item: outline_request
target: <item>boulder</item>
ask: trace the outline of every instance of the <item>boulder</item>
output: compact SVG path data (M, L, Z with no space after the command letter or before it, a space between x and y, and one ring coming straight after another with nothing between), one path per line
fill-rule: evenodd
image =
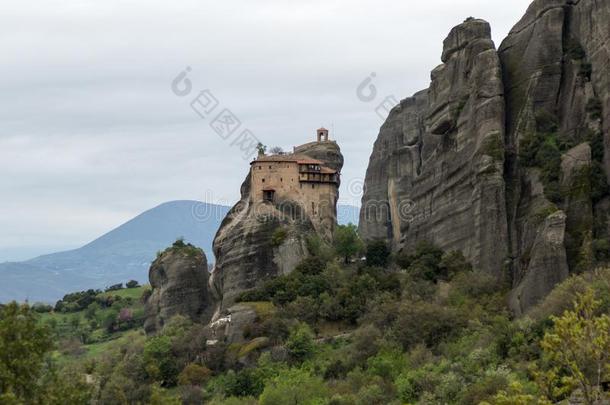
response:
M147 333L153 333L162 329L164 325L174 316L179 315L187 317L196 322L207 323L211 318L215 308L215 303L211 293L208 288L209 271L207 265L207 258L202 250L191 245L174 244L159 255L151 265L149 272L149 278L152 289L150 296L146 299L145 308L146 318L144 326Z

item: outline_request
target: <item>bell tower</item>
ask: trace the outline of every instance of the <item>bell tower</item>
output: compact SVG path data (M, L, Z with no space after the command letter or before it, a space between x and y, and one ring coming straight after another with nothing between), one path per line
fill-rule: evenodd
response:
M326 128L322 127L317 130L317 142L327 142L328 140L328 132L329 132Z

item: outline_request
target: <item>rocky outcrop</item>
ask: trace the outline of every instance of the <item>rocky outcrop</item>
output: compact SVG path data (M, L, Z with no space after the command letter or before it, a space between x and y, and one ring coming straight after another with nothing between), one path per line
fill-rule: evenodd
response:
M521 283L527 282L528 274L537 270L529 267L526 259L537 255L534 235L544 233L544 225L531 220L539 216L541 195L532 195L525 182L537 169L529 167L519 154L526 139L534 134L557 144L579 145L572 149L563 150L561 166L556 168L560 178L554 201L546 201L542 205L556 205L567 213L565 243L570 271L582 271L591 265L590 241L594 237L592 226L593 207L588 176L591 172L592 159L588 145L580 143L588 141L599 142L595 145L599 161L608 159L608 94L609 44L610 32L607 22L610 17L610 4L593 0L570 1L566 0L538 0L533 2L522 19L512 30L499 48L507 104L506 137L507 160L505 176L507 184L507 208L511 256L515 259L512 263L512 286L518 289ZM548 190L557 186L546 183L547 195L550 199ZM553 285L546 285L543 289L548 290Z
M593 245L609 238L610 198L599 186L600 173L605 171L606 183L610 173L610 81L610 2L594 0L535 0L496 51L489 37L489 26L483 20L469 19L452 30L444 43L441 65L433 70L430 88L404 100L393 109L380 131L371 156L365 182L360 228L364 238L388 238L397 251L426 238L444 249L460 249L474 265L507 281L513 290L511 302L516 313L524 312L566 275L564 260L570 272L580 272L594 265Z
M272 202L253 199L249 174L241 187L241 199L230 211L223 221L216 235L213 246L216 262L212 275L211 284L221 302L220 311L217 316L232 306L240 293L262 282L278 275L290 273L299 261L308 255L307 246L307 236L315 234L328 238L332 233L332 226L336 221L336 203L338 194L332 197L333 223L321 230L319 224L312 221L298 201L294 201L284 198ZM295 153L319 160L332 169L339 171L343 164L343 158L336 142L315 142L295 148Z
M511 306L517 315L532 307L552 290L554 286L567 278L569 272L564 244L566 216L561 210L549 215L544 221L532 247L532 255L528 264L528 271L519 285L512 291L510 301Z
M210 320L215 308L215 303L211 293L208 288L209 274L206 257L202 250L191 245L184 245L180 243L176 243L161 253L151 265L149 272L149 280L153 290L146 300L145 306L146 318L144 326L147 333L158 331L174 316L179 315L187 317L194 321L206 323Z
M360 231L365 239L389 238L395 250L412 247L417 241L425 239L433 242L445 250L460 250L476 266L501 278L508 253L503 173L504 155L504 104L500 62L491 39L489 24L482 20L470 19L452 30L444 43L442 58L444 63L432 71L430 88L404 100L393 109L382 127L372 153L367 171L360 221Z

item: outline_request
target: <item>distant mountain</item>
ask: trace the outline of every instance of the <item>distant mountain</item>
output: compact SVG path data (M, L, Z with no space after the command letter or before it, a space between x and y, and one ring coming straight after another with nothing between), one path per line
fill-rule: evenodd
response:
M350 223L358 225L359 221L359 217L360 207L349 205L345 205L339 204L337 207L337 223L344 225Z
M91 288L102 288L108 285L135 279L141 282L146 282L148 277L148 269L157 252L171 244L178 237L183 237L186 241L203 248L208 257L213 258L211 250L213 236L230 207L191 201L174 201L162 204L143 213L86 245L77 249L40 256L24 262L0 264L0 303L10 300L53 301L61 297L67 292Z
M32 301L54 302L68 292L92 288L99 288L133 279L143 282L148 282L148 267L158 251L164 249L181 236L188 242L200 247L205 251L209 262L213 262L212 243L216 232L230 207L193 201L172 201L160 205L145 212L80 248L41 256L22 262L0 263L0 302L15 300L21 301L28 299ZM339 205L338 210L338 223L358 222L358 207Z

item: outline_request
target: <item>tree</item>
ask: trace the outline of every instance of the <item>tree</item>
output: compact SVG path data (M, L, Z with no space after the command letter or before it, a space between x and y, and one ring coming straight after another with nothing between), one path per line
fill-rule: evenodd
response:
M139 285L138 281L134 280L131 280L126 283L126 288L131 289L131 288L135 288L139 287Z
M282 373L272 380L266 385L264 390L260 397L259 402L262 405L312 405L322 403L323 399L327 398L329 393L321 378L313 376L306 371L298 369L292 369Z
M211 377L212 371L206 367L200 365L195 363L190 363L181 372L178 377L178 381L179 385L203 386L207 381Z
M385 240L380 239L376 239L367 243L366 250L366 265L371 266L385 267L388 263L389 258L390 254L390 250L388 245Z
M610 377L610 317L605 314L596 316L596 311L599 307L601 302L595 299L594 290L590 288L578 295L572 311L565 311L561 317L551 317L554 323L553 329L546 333L541 343L543 351L543 357L551 366L545 373L558 377L553 379L556 385L556 390L565 391L578 386L582 392L586 404L591 405L599 401L602 394L602 382L608 381ZM566 377L560 378L562 373L567 373Z
M301 323L292 330L286 342L286 347L291 358L298 362L302 361L309 357L313 354L314 348L313 334L307 324Z
M263 144L260 141L257 145L257 150L259 155L264 155L266 151L267 147Z
M340 225L336 228L334 238L334 243L337 254L344 258L345 263L349 263L349 259L354 255L362 251L363 247L363 243L360 238L357 232L357 227L353 224Z
M274 146L269 150L271 154L278 154L283 153L283 149L282 148L278 146Z
M21 305L13 302L0 309L0 402L3 402L3 397L9 398L14 397L20 402L33 403L38 394L38 379L42 376L45 355L52 349L52 341L49 331L37 321L35 314L28 305Z
M489 402L485 401L479 405L551 405L551 402L544 398L539 397L533 394L524 392L523 386L518 382L512 382L507 390L502 390L495 395Z

